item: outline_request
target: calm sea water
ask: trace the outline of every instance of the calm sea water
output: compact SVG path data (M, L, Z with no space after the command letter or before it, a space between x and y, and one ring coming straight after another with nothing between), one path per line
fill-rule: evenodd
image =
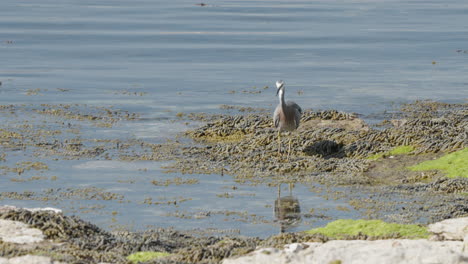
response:
M200 1L121 0L83 1L67 0L2 0L0 4L0 104L16 104L37 105L44 103L86 104L92 106L113 106L141 114L146 119L132 123L122 122L117 128L105 130L109 137L140 138L159 142L186 128L182 123L171 123L177 112L221 112L218 105L225 104L273 108L277 101L273 87L276 80L283 79L287 86L287 97L296 101L304 108L330 108L367 114L380 112L397 104L418 99L430 99L451 102L466 102L468 89L468 29L468 2L459 0L449 1L401 1L397 0L339 1L261 1L206 1L203 7ZM234 182L228 177L200 175L190 176L200 178L200 184L187 187L156 188L147 184L149 180L170 178L181 175L161 173L160 163L131 164L108 161L82 160L49 163L49 175L63 175L55 182L14 183L2 178L2 191L40 190L47 187L96 186L125 195L132 204L106 203L104 213L75 211L67 203L57 204L103 226L115 224L131 224L138 228L146 225L173 226L183 229L200 228L240 229L242 234L264 236L277 232L277 226L247 223L217 215L195 220L185 220L179 217L166 216L168 212L210 209L254 212L268 220L274 219L272 206L276 195L276 188L261 186L241 186L242 194L230 199L215 198ZM310 193L310 186L296 186L295 190L305 213L316 206L333 208L346 205L345 201L329 201ZM182 189L195 198L176 207L167 206L149 206L139 203L148 195L173 196ZM357 213L333 210L327 213L331 217L355 217ZM13 200L8 203L27 206L51 204ZM12 163L26 159L19 154L6 162ZM116 180L135 180L134 184L117 184ZM83 137L91 137L93 130L89 129ZM14 125L15 120L7 119L5 124ZM311 227L304 223L295 230ZM244 91L263 91L259 93L244 93Z

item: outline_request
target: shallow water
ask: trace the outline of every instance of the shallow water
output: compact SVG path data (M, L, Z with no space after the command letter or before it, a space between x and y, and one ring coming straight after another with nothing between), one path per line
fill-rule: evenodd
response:
M468 4L463 1L318 1L225 1L205 2L207 6L199 6L197 1L81 1L59 0L21 1L5 0L0 3L0 104L25 104L31 109L45 103L112 107L140 114L140 119L132 121L122 120L111 128L97 128L80 124L81 138L140 139L151 142L163 142L177 133L195 125L176 121L178 112L226 113L218 107L222 104L262 107L272 110L276 103L274 81L282 78L287 84L287 98L294 100L304 108L336 109L357 112L365 115L393 109L398 104L418 99L430 99L451 102L464 102L468 89L466 31ZM273 207L277 192L276 187L241 185L228 176L165 174L159 162L134 163L100 160L54 160L49 157L36 157L27 152L13 151L1 165L11 166L19 162L38 158L49 166L49 170L37 174L48 179L22 182L9 181L16 175L5 174L0 178L2 191L43 191L48 188L61 188L93 186L124 195L121 200L104 201L71 199L63 201L30 201L8 200L3 203L31 206L58 206L70 213L75 213L104 227L116 228L120 225L129 225L137 229L148 226L172 226L183 229L204 228L217 228L248 235L266 236L278 232ZM293 194L299 198L303 222L290 230L304 230L315 224L322 224L334 218L358 217L360 213L341 209L347 205L346 201L329 199L309 190L318 186L295 186ZM149 183L153 180L163 180L176 177L199 179L199 184L160 187ZM11 127L31 118L29 111L16 116L0 115L3 127ZM159 201L179 200L178 205L150 205L142 203L149 197ZM213 210L209 216L198 215L196 219L184 219L182 214ZM33 118L32 123L51 122L48 118ZM228 192L230 198L220 197Z

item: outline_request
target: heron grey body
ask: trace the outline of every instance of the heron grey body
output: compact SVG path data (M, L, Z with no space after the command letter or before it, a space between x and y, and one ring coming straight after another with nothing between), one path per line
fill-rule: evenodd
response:
M278 129L278 155L281 151L281 137L280 133L283 131L292 131L296 130L299 126L302 113L302 110L300 106L294 102L290 101L285 102L284 97L285 90L283 81L276 81L277 90L277 94L279 98L279 103L274 112L273 118L275 127ZM289 142L288 161L291 150L291 138Z
M279 103L274 112L273 116L275 127L279 129L279 131L292 131L298 128L300 121L302 110L300 106L294 102L290 101L285 102L284 95L284 84L281 80L277 82L278 92L277 92L279 99Z

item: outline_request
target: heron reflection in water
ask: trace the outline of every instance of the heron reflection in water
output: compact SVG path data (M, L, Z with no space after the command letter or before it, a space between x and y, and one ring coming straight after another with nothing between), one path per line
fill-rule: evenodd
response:
M278 197L275 201L274 206L274 212L276 221L280 223L280 233L282 233L293 227L296 227L301 221L301 211L299 201L297 198L292 195L292 190L294 187L293 183L289 183L289 195L281 197L281 184L278 185Z

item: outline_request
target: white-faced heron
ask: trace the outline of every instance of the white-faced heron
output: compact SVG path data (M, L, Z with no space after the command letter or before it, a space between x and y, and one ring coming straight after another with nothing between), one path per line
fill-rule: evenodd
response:
M297 129L299 125L301 117L302 111L300 106L294 102L290 101L285 102L284 97L285 92L284 81L280 80L276 82L277 90L277 95L279 98L279 103L274 112L273 118L275 127L278 129L278 155L281 151L281 131L292 131ZM291 140L290 138L289 143L288 160L290 155L291 147Z

